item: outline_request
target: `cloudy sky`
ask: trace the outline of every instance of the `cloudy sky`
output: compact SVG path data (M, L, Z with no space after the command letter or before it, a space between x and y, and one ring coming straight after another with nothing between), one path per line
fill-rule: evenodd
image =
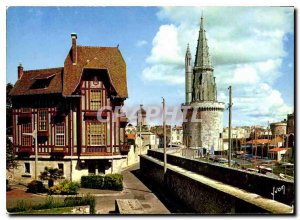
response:
M228 85L233 87L233 125L265 125L269 122L283 120L288 113L292 113L294 108L294 9L278 7L141 7L35 7L9 7L7 17L7 82L15 83L17 76L17 65L21 61L25 69L36 69L63 66L64 59L71 46L70 32L78 33L78 44L94 46L114 46L118 44L127 64L127 69L129 97L126 103L129 107L142 103L146 105L160 105L162 95L166 99L168 106L180 106L184 101L184 57L188 42L194 59L199 28L199 21L203 10L206 31L216 77L218 92L218 100L228 104ZM226 127L228 111L224 111L224 124Z

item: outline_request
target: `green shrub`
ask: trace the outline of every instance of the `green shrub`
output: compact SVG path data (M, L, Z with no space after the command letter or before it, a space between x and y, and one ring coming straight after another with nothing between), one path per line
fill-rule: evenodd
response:
M98 189L103 189L104 187L104 176L96 175L92 175L94 176L82 176L81 179L81 186L85 188Z
M81 179L81 186L85 188L100 189L105 189L116 190L120 191L123 190L123 178L121 174L107 174L109 175L102 176L98 175L90 176L82 176Z
M90 195L90 194L85 195L87 196L81 197L69 197L65 198L64 203L65 206L68 207L74 206L89 205L90 207L90 212L91 214L95 214L95 197Z
M42 193L47 192L47 190L44 185L41 181L34 180L30 182L27 186L27 192L34 193Z
M73 182L66 180L64 180L64 181L56 185L49 188L49 194L52 195L52 194L57 195L76 195L80 187L80 184L77 182Z
M123 179L122 175L118 174L107 174L109 175L105 175L104 180L106 190L107 189L117 190L119 191L123 190Z

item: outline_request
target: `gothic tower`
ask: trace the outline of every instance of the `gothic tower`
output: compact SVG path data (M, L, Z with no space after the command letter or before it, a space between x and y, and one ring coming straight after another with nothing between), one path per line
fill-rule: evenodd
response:
M200 27L194 65L192 69L191 60L191 53L188 45L185 60L185 67L186 75L185 73L186 87L186 102L182 107L188 112L183 122L183 137L185 145L192 148L204 148L209 151L222 151L222 141L223 119L224 103L217 101L217 88L213 72L214 70L211 62L211 58L209 52L208 42L206 36L206 32L204 28L204 21L203 16L201 16ZM194 112L195 116L193 119L193 113Z
M192 94L192 58L190 50L188 44L187 48L185 60L186 81L186 104L189 104L191 102Z

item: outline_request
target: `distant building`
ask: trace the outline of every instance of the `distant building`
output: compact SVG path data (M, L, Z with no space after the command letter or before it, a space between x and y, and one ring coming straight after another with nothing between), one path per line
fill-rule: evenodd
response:
M163 130L163 126L161 125L155 125L157 126L152 126L150 129L150 131L156 135L157 139L157 141L156 141L159 148L163 148L164 146L163 139L164 141ZM170 143L171 137L171 127L170 125L166 125L166 144Z
M183 130L182 126L175 126L172 128L172 132L171 143L174 144L183 144Z
M272 123L270 124L270 128L273 135L285 135L287 130L287 122L285 119L284 121Z
M232 139L233 138L242 139L246 139L250 137L251 131L251 127L247 126L241 126L239 127L233 127L231 130ZM228 127L227 127L223 129L223 138L226 139L224 138L228 139Z
M271 159L276 160L280 162L285 162L290 161L288 160L292 157L292 153L290 148L272 148L274 149L270 149L268 153L268 157Z
M141 134L141 137L143 141L143 145L144 147L148 147L148 149L154 149L158 147L159 143L157 141L157 136L153 133L149 131L143 131L140 133L138 134Z
M145 109L144 109L142 104L141 103L140 108L137 112L137 127L141 126L142 128L145 125L147 125L147 113Z
M284 140L282 137L278 136L276 138L270 139L255 139L247 141L242 142L241 145L241 151L242 151L247 154L254 154L252 155L267 157L268 155L268 149L283 147L284 145Z

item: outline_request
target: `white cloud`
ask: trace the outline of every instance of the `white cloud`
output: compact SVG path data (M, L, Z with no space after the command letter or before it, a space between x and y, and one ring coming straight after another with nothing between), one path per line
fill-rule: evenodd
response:
M182 64L182 57L180 53L181 51L180 45L178 39L178 32L177 28L173 25L162 25L154 38L152 43L153 45L152 52L151 50L151 55L147 58L147 62L150 63L176 64Z
M160 82L162 82L168 84L175 84L173 85L183 84L185 81L185 79L182 73L181 69L176 69L171 66L165 65L153 65L153 66L145 68L143 71L143 76L145 80Z
M145 40L141 40L137 42L136 45L138 47L142 47L148 44L149 43Z
M293 8L281 7L209 7L205 8L189 7L164 7L158 12L157 17L166 24L161 25L152 42L152 50L147 59L148 66L143 71L143 80L156 82L161 82L173 85L184 85L184 60L187 43L189 43L194 58L198 36L200 15L204 11L205 27L213 63L215 69L214 73L216 77L218 89L218 97L220 101L228 102L228 86L232 84L236 111L238 111L237 117L246 120L260 120L273 119L280 120L294 109L286 104L280 92L276 88L275 81L283 74L280 70L283 58L287 55L284 46L285 34L294 30Z

